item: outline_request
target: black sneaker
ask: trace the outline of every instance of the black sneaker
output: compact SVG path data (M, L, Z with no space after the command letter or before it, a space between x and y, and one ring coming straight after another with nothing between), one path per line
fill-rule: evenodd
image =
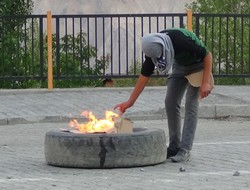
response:
M191 155L190 151L184 150L185 149L180 149L178 153L174 156L170 158L172 162L178 163L177 162L189 161L189 159Z
M174 156L178 153L179 149L180 148L174 149L167 148L167 159L168 159Z

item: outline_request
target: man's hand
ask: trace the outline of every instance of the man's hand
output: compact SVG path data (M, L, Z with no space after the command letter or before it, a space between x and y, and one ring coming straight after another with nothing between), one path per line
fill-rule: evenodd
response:
M132 104L128 101L124 102L120 104L118 104L114 107L114 111L116 109L118 109L121 115L124 113L125 113L125 111L129 108L133 106L133 104Z
M202 99L208 96L211 92L213 88L213 84L212 86L211 83L205 83L201 85L200 90L200 98Z

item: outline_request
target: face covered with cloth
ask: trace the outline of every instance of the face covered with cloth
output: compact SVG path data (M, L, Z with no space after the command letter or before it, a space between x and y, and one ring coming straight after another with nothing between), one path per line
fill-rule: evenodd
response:
M172 42L169 36L163 33L152 33L146 35L142 37L142 50L148 58L149 57L150 57L155 66L156 69L161 73L168 73L170 69L174 62L174 50Z

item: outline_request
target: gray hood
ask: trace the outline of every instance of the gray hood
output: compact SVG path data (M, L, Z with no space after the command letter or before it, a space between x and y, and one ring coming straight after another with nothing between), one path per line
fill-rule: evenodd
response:
M157 70L162 73L168 73L169 69L170 69L174 62L174 50L172 42L169 36L165 34L161 33L150 33L152 34L148 34L143 37L142 38L142 50L145 54L146 56L150 57L153 62L155 65Z

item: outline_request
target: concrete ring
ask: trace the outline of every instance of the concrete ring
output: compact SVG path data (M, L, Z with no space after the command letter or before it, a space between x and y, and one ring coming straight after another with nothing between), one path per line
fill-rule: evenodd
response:
M88 168L108 168L131 167L154 165L164 162L166 159L166 139L165 132L160 129L134 128L133 133L119 134L108 134L104 133L88 134L82 134L53 130L46 133L45 138L45 158L48 165L65 167Z

